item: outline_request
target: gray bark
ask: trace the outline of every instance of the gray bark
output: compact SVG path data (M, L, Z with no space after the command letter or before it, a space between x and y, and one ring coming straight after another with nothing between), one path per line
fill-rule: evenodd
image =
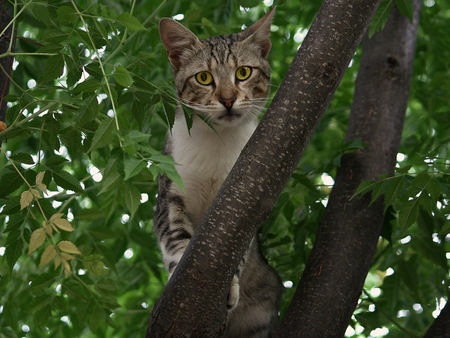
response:
M337 88L354 53L380 1L362 0L329 0L324 2L302 46L299 50L271 105L201 222L176 270L152 311L146 337L219 337L224 331L226 323L226 299L232 277L245 250L261 222L267 217L288 179L296 166L306 146Z
M384 202L382 196L369 208L370 194L349 200L363 180L377 180L377 174L393 173L401 138L411 81L420 9L420 1L414 0L414 16L412 24L393 7L385 27L370 39L366 35L363 41L363 50L355 90L347 134L346 141L353 141L360 138L363 143L369 143L364 149L344 156L338 169L334 186L316 236L316 241L293 299L275 337L343 337L359 298L367 274L370 268L383 222Z
M9 94L9 90L10 82L7 74L0 69L0 121L5 121L7 108L7 102L2 99ZM5 10L7 0L0 0L0 32L11 20L11 7ZM3 54L7 52L9 47L11 38L8 38L5 36L12 37L12 24L6 31L4 36L0 37L0 54ZM1 58L0 63L5 71L10 71L13 60L12 56L5 58ZM2 144L3 138L0 138L0 148ZM14 42L11 49L14 50Z

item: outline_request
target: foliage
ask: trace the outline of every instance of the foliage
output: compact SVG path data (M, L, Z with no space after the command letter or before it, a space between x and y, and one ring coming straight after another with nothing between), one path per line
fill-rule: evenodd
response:
M201 38L238 31L260 17L267 6L259 1L243 0L214 2L170 0L156 1L31 0L22 2L11 1L14 28L18 30L15 51L0 56L16 58L11 73L11 84L5 130L0 135L4 142L0 159L0 274L0 328L0 337L19 337L30 329L37 336L79 337L144 336L151 309L167 280L157 243L152 231L153 210L157 193L156 176L164 171L181 186L172 159L161 154L166 131L173 122L175 100L170 66L160 40L157 25L160 17L184 14L182 22ZM387 327L392 337L405 337L398 324L419 337L431 323L437 303L448 296L449 222L449 104L448 61L450 1L427 2L422 12L415 71L398 167L395 175L364 183L356 193L372 191L374 200L383 193L386 201L386 220L376 257L352 325L356 331L355 336L366 337L376 328ZM343 154L365 146L359 143L343 144L346 128L360 56L358 51L303 158L260 232L265 255L289 287L284 294L282 313L286 310L313 244L316 230L330 191L329 176L333 176ZM318 1L279 1L273 27L271 54L273 93L280 83L319 7ZM372 24L371 34L382 28L383 18ZM399 1L402 13L408 15L409 1ZM392 1L386 1L383 8L388 11Z

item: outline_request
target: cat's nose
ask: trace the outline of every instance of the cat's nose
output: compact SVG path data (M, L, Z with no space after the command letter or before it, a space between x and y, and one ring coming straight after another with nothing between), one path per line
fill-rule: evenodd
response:
M233 105L236 100L235 96L230 98L222 98L218 101L223 104L227 110L229 110L231 109Z

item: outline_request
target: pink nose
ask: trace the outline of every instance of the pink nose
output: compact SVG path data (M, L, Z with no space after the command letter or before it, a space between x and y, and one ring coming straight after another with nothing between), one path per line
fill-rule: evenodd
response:
M225 107L225 108L229 110L233 105L236 99L237 98L233 97L231 98L221 98L220 101Z

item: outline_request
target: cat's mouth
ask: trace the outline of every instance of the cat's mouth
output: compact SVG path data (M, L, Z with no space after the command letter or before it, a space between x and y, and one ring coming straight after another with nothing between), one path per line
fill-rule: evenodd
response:
M217 118L220 120L225 121L226 121L230 122L241 117L241 114L237 114L232 112L227 112L227 113Z

